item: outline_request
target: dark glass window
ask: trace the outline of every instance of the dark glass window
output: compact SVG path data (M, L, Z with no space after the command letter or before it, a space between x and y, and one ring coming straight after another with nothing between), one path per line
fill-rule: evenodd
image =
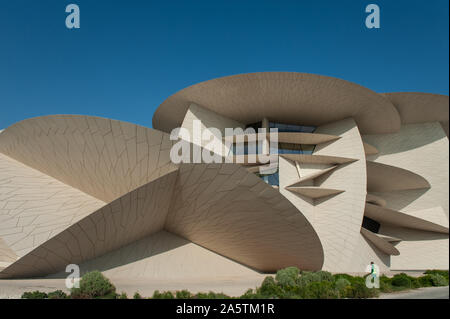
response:
M264 180L267 184L274 186L279 186L279 172L277 169L277 171L271 174L264 175L256 174L258 176Z
M273 122L269 122L269 129L272 128L277 128L279 133L280 132L297 132L312 133L317 128L314 126L307 126L299 125L285 124Z
M259 122L253 123L246 125L245 129L246 127L246 129L250 127L254 129L256 133L257 131L258 133L258 128L262 128L262 123L261 121Z
M237 155L238 155L259 154L258 149L258 144L255 142L249 142L251 143L244 142L246 143L235 144L237 143L232 144L232 154Z
M305 145L301 144L285 143L278 143L278 154L312 154L314 150L315 146L316 145ZM271 153L273 154L275 153L275 149L271 148Z
M380 224L376 221L370 218L364 216L363 218L362 227L366 229L375 233L377 233L379 232Z

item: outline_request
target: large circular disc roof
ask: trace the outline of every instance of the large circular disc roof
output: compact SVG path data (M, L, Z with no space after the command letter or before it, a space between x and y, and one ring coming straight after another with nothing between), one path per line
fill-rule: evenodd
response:
M199 83L184 89L171 96L162 103L156 111L153 118L153 128L168 132L181 125L189 105L193 103L222 115L246 124L257 122L265 117L272 121L290 124L312 125L316 126L350 117L354 117L362 134L392 133L399 130L401 124L400 117L396 109L389 99L369 89L347 81L331 77L311 74L290 72L264 72L236 75L219 78Z

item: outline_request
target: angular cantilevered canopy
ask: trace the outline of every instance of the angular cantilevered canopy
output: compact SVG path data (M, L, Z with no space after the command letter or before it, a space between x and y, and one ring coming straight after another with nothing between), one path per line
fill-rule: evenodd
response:
M369 161L366 162L367 172L367 190L370 192L385 192L402 190L423 189L430 188L429 182L421 176L408 170L401 168L385 164Z
M427 231L449 234L449 228L427 220L413 216L409 214L393 210L388 208L366 203L364 215L378 222L390 224L396 226L409 228Z
M393 255L395 256L400 255L400 252L386 239L364 228L361 228L361 234L375 246L383 252L389 255Z

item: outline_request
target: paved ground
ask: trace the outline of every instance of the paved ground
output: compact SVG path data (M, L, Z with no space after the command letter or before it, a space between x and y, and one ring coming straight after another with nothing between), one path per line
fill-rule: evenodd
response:
M381 294L379 299L449 299L449 286L444 287L439 287L421 288L413 290L407 292L389 293Z

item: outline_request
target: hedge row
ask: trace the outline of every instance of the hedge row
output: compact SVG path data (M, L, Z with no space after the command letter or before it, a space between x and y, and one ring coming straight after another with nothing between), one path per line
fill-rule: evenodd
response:
M325 271L310 272L302 271L295 267L288 267L277 272L275 277L271 276L266 276L259 288L251 289L238 298L243 299L264 299L268 298L297 299L324 299L347 298L369 298L378 296L379 292L388 292L425 287L448 286L448 271L438 270L427 270L423 276L417 278L409 276L404 273L398 274L390 278L384 275L380 277L380 289L368 288L365 283L365 277L353 276L346 274L332 274ZM95 271L85 274L80 281L80 287L72 289L69 295L60 290L48 293L37 291L24 293L21 298L28 299L63 299L67 298L78 299L129 299L125 293L117 294L115 286L100 272ZM163 292L155 291L151 299L227 299L231 297L221 293L198 293L194 294L186 290L174 292ZM134 293L133 299L144 299L139 293Z

